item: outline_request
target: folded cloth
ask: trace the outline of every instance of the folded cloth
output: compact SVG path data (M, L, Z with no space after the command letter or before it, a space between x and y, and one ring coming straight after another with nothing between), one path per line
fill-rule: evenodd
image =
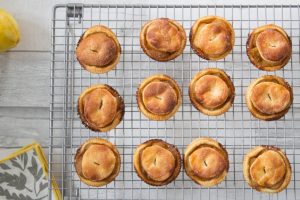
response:
M18 150L2 160L0 160L0 199L27 200L40 200L49 199L48 196L48 177L48 165L43 151L41 147L38 143L33 143ZM61 195L56 183L52 177L52 188L51 186L52 197L57 200L61 200Z

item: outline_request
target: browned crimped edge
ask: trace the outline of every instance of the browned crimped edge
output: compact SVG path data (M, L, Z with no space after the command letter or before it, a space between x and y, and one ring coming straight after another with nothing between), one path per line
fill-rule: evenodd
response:
M138 176L145 182L150 185L155 186L159 186L166 185L175 180L179 174L180 173L181 165L181 158L180 153L176 146L168 143L160 139L151 139L139 145L136 149L133 156L133 162L135 170ZM164 181L156 181L147 176L146 172L143 171L140 161L140 156L143 150L147 147L154 145L154 144L158 145L170 151L174 157L175 159L175 163L176 165L172 174L169 178Z
M255 35L256 34L268 28L270 28L278 30L286 37L289 43L290 48L292 48L292 44L290 37L287 34L284 30L284 29L276 25L272 24L268 24L268 25L261 26L256 28L250 33L249 33L246 45L246 49L247 55L251 63L257 68L261 70L268 71L273 71L278 70L284 67L289 61L291 57L292 53L292 49L290 55L287 57L286 58L282 64L275 66L259 66L255 58L250 55L250 51L251 49L250 44L251 46L251 41L254 39Z
M234 46L235 40L235 33L233 28L231 24L225 19L221 17L215 16L205 16L195 21L190 30L189 37L189 39L191 47L196 54L200 57L206 60L219 60L226 57L232 50ZM214 57L210 57L200 50L195 47L193 42L194 38L194 34L195 34L199 25L200 24L206 21L212 21L216 19L218 19L223 21L230 29L231 35L232 33L231 44L231 48L226 52L218 57L212 58Z
M198 138L192 141L187 147L184 154L184 168L187 175L197 184L201 185L205 187L211 187L218 184L224 180L228 173L229 167L229 161L228 154L226 150L223 146L222 144L211 138L205 137L201 137L203 138ZM224 158L227 165L226 168L221 175L215 178L206 180L202 180L198 177L193 174L192 170L190 170L188 166L189 166L188 160L191 153L192 153L197 149L203 147L203 146L207 146L213 148L219 152L223 157Z
M118 175L120 170L121 160L120 155L117 148L110 142L104 139L100 138L92 138L87 140L77 149L74 160L74 165L77 173L81 181L87 184L88 185L95 187L99 187L107 184L113 181ZM79 169L79 164L81 164L81 161L82 157L86 150L85 148L89 146L90 144L103 145L108 146L113 152L115 156L116 160L116 162L115 167L111 175L103 180L99 181L93 181L86 178L81 174Z
M112 30L105 26L101 25L95 25L85 31L81 36L77 44L76 49L76 57L81 66L86 70L92 73L98 74L102 74L107 72L115 68L118 63L119 63L121 54L121 47L119 42L116 36L112 31ZM87 65L83 63L78 59L77 54L77 48L81 41L85 38L92 34L96 33L98 32L102 32L106 34L111 38L112 38L117 46L118 50L117 48L118 55L116 59L107 65L105 66L93 66Z
M229 76L223 70L215 68L207 68L199 72L194 76L189 85L189 96L193 106L198 110L203 113L207 115L214 116L220 115L228 111L231 107L234 101L235 95L235 88ZM193 90L194 90L194 83L200 78L204 76L205 75L215 75L221 78L226 84L230 90L230 95L227 99L225 103L217 108L218 109L211 110L204 107L196 100Z
M276 193L281 191L285 189L288 185L291 179L291 168L290 163L287 157L284 152L280 149L274 146L266 145L262 145L254 148L250 150L244 158L243 165L243 174L246 181L252 188L258 191L263 192L272 193ZM251 159L255 158L262 154L262 153L267 150L273 150L279 153L281 157L282 157L286 165L287 169L285 178L282 183L280 187L276 189L271 189L256 185L251 179L250 170L251 165L250 163Z
M106 132L114 128L122 121L125 111L125 106L124 101L123 99L115 89L110 86L106 84L96 84L84 90L80 95L78 99L78 104L77 108L78 114L80 118L83 125L87 128L93 131L104 132ZM104 88L108 90L113 96L117 98L118 105L117 112L115 119L112 122L112 123L105 127L97 127L89 123L85 118L83 113L83 109L82 100L85 95L95 89L97 89L98 88Z
M163 74L156 74L144 79L137 89L136 94L137 103L140 111L147 117L152 120L162 121L170 118L175 115L175 114L178 110L182 102L182 94L180 88L174 79L173 80L170 76ZM142 92L145 86L146 86L153 81L154 81L157 80L167 81L176 92L177 96L177 103L173 110L169 113L164 115L159 115L152 113L145 108L142 97Z
M284 79L277 76L271 75L265 75L252 81L252 83L248 86L247 91L245 96L246 98L246 103L249 110L253 116L259 119L267 121L276 120L277 120L284 116L288 111L293 102L293 92L291 87ZM290 102L286 109L278 113L269 115L262 113L255 108L251 101L251 92L254 86L262 82L273 82L279 84L283 86L289 91L290 95Z
M150 21L143 25L141 30L140 37L140 45L144 53L154 60L164 62L172 60L179 56L181 54L182 54L186 45L186 34L184 29L177 21L167 18L159 18ZM171 54L167 57L163 58L164 57L156 57L148 53L148 50L146 44L147 42L145 38L145 33L149 25L156 20L167 20L178 28L178 30L182 33L183 37L183 41L179 50Z

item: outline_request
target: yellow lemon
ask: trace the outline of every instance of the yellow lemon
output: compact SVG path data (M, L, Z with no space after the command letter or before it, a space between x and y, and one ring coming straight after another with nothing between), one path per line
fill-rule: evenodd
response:
M0 52L3 52L16 46L18 43L20 39L19 27L16 21L9 13L2 9L0 9Z

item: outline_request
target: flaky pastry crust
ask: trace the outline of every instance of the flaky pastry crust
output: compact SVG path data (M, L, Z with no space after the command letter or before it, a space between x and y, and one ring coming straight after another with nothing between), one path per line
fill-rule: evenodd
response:
M105 185L109 183L114 180L119 173L120 169L121 161L119 153L116 147L110 142L104 139L98 138L93 138L86 141L78 148L75 156L75 160L74 165L77 173L81 181L91 186L98 187Z
M184 154L184 165L186 174L196 183L206 187L210 187L218 184L224 180L227 174L229 169L229 165L228 154L225 148L221 144L214 140L210 138L199 138L192 141L187 147Z
M118 93L117 91L108 85L104 84L98 84L90 87L85 90L81 94L78 99L78 114L83 124L88 128L94 131L105 132L110 130L116 127L121 121L123 117L125 111L125 107L123 99Z
M267 71L274 71L280 69L286 65L289 61L292 53L292 44L290 39L286 32L280 27L276 25L272 24L268 24L254 29L248 37L247 44L247 54L252 64L259 69Z
M96 25L86 30L79 40L77 45L76 52L77 59L83 68L92 73L100 74L105 73L113 69L119 63L121 52L121 47L117 38L115 34L109 28L102 25Z
M175 180L179 173L181 168L181 157L179 152L177 148L173 145L163 141L159 139L153 139L145 142L139 145L136 149L134 153L133 160L134 167L138 175L142 180L148 184L155 186L159 186L166 185Z
M270 193L274 193L279 192L285 189L288 185L291 179L291 169L290 164L288 159L282 150L273 146L258 146L254 148L245 156L243 164L243 171L244 177L248 184L253 188L258 191Z

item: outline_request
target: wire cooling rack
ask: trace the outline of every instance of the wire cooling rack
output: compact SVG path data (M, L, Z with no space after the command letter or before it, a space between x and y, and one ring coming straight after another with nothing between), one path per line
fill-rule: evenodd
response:
M224 199L300 199L300 53L300 9L299 5L281 6L198 6L179 5L174 6L150 5L94 5L69 4L55 6L52 21L52 49L50 117L49 178L54 176L65 199ZM227 179L217 186L208 189L195 184L187 177L182 168L181 172L175 181L166 186L160 187L153 187L146 184L137 177L132 164L132 154L137 145L151 138L159 138L176 145L182 153L187 145L194 139L203 136L208 136L216 139L224 145L229 153L230 167ZM167 62L157 62L152 60L143 53L139 44L139 35L141 26L149 20L161 17L173 18L184 26L187 36L194 20L207 15L216 15L224 17L233 25L236 37L234 49L225 59L218 61L205 61L192 52L188 41L183 54L174 60ZM251 189L244 180L242 173L242 163L243 157L251 147L262 144L274 145L284 149L290 161L293 173L291 181L287 189L278 194L270 195L257 192ZM77 98L84 89L95 83L106 83L118 90L125 100L125 114L124 119L117 128L106 133L96 133L85 128L81 123L77 114ZM90 187L80 181L73 166L75 150L87 139L93 137L101 137L109 140L117 146L121 155L122 164L120 173L116 180L106 186L99 188ZM283 77L292 85L294 92L294 103L287 115L280 120L268 122L260 121L251 116L246 106L244 96L246 88L252 80L264 74L273 74ZM217 67L225 70L233 80L236 90L236 95L233 107L223 115L215 117L209 117L200 113L191 105L188 95L188 86L191 79L198 71L208 67ZM293 54L291 60L284 69L273 72L260 71L251 64L246 54L246 42L248 34L256 26L274 23L284 28L291 38L293 46ZM82 69L76 59L74 52L78 39L86 29L97 24L102 24L111 28L116 34L122 47L121 61L114 70L102 75L92 74ZM136 101L135 94L138 85L144 78L157 73L166 73L175 79L181 87L183 92L183 103L176 115L168 121L150 121L139 112Z

